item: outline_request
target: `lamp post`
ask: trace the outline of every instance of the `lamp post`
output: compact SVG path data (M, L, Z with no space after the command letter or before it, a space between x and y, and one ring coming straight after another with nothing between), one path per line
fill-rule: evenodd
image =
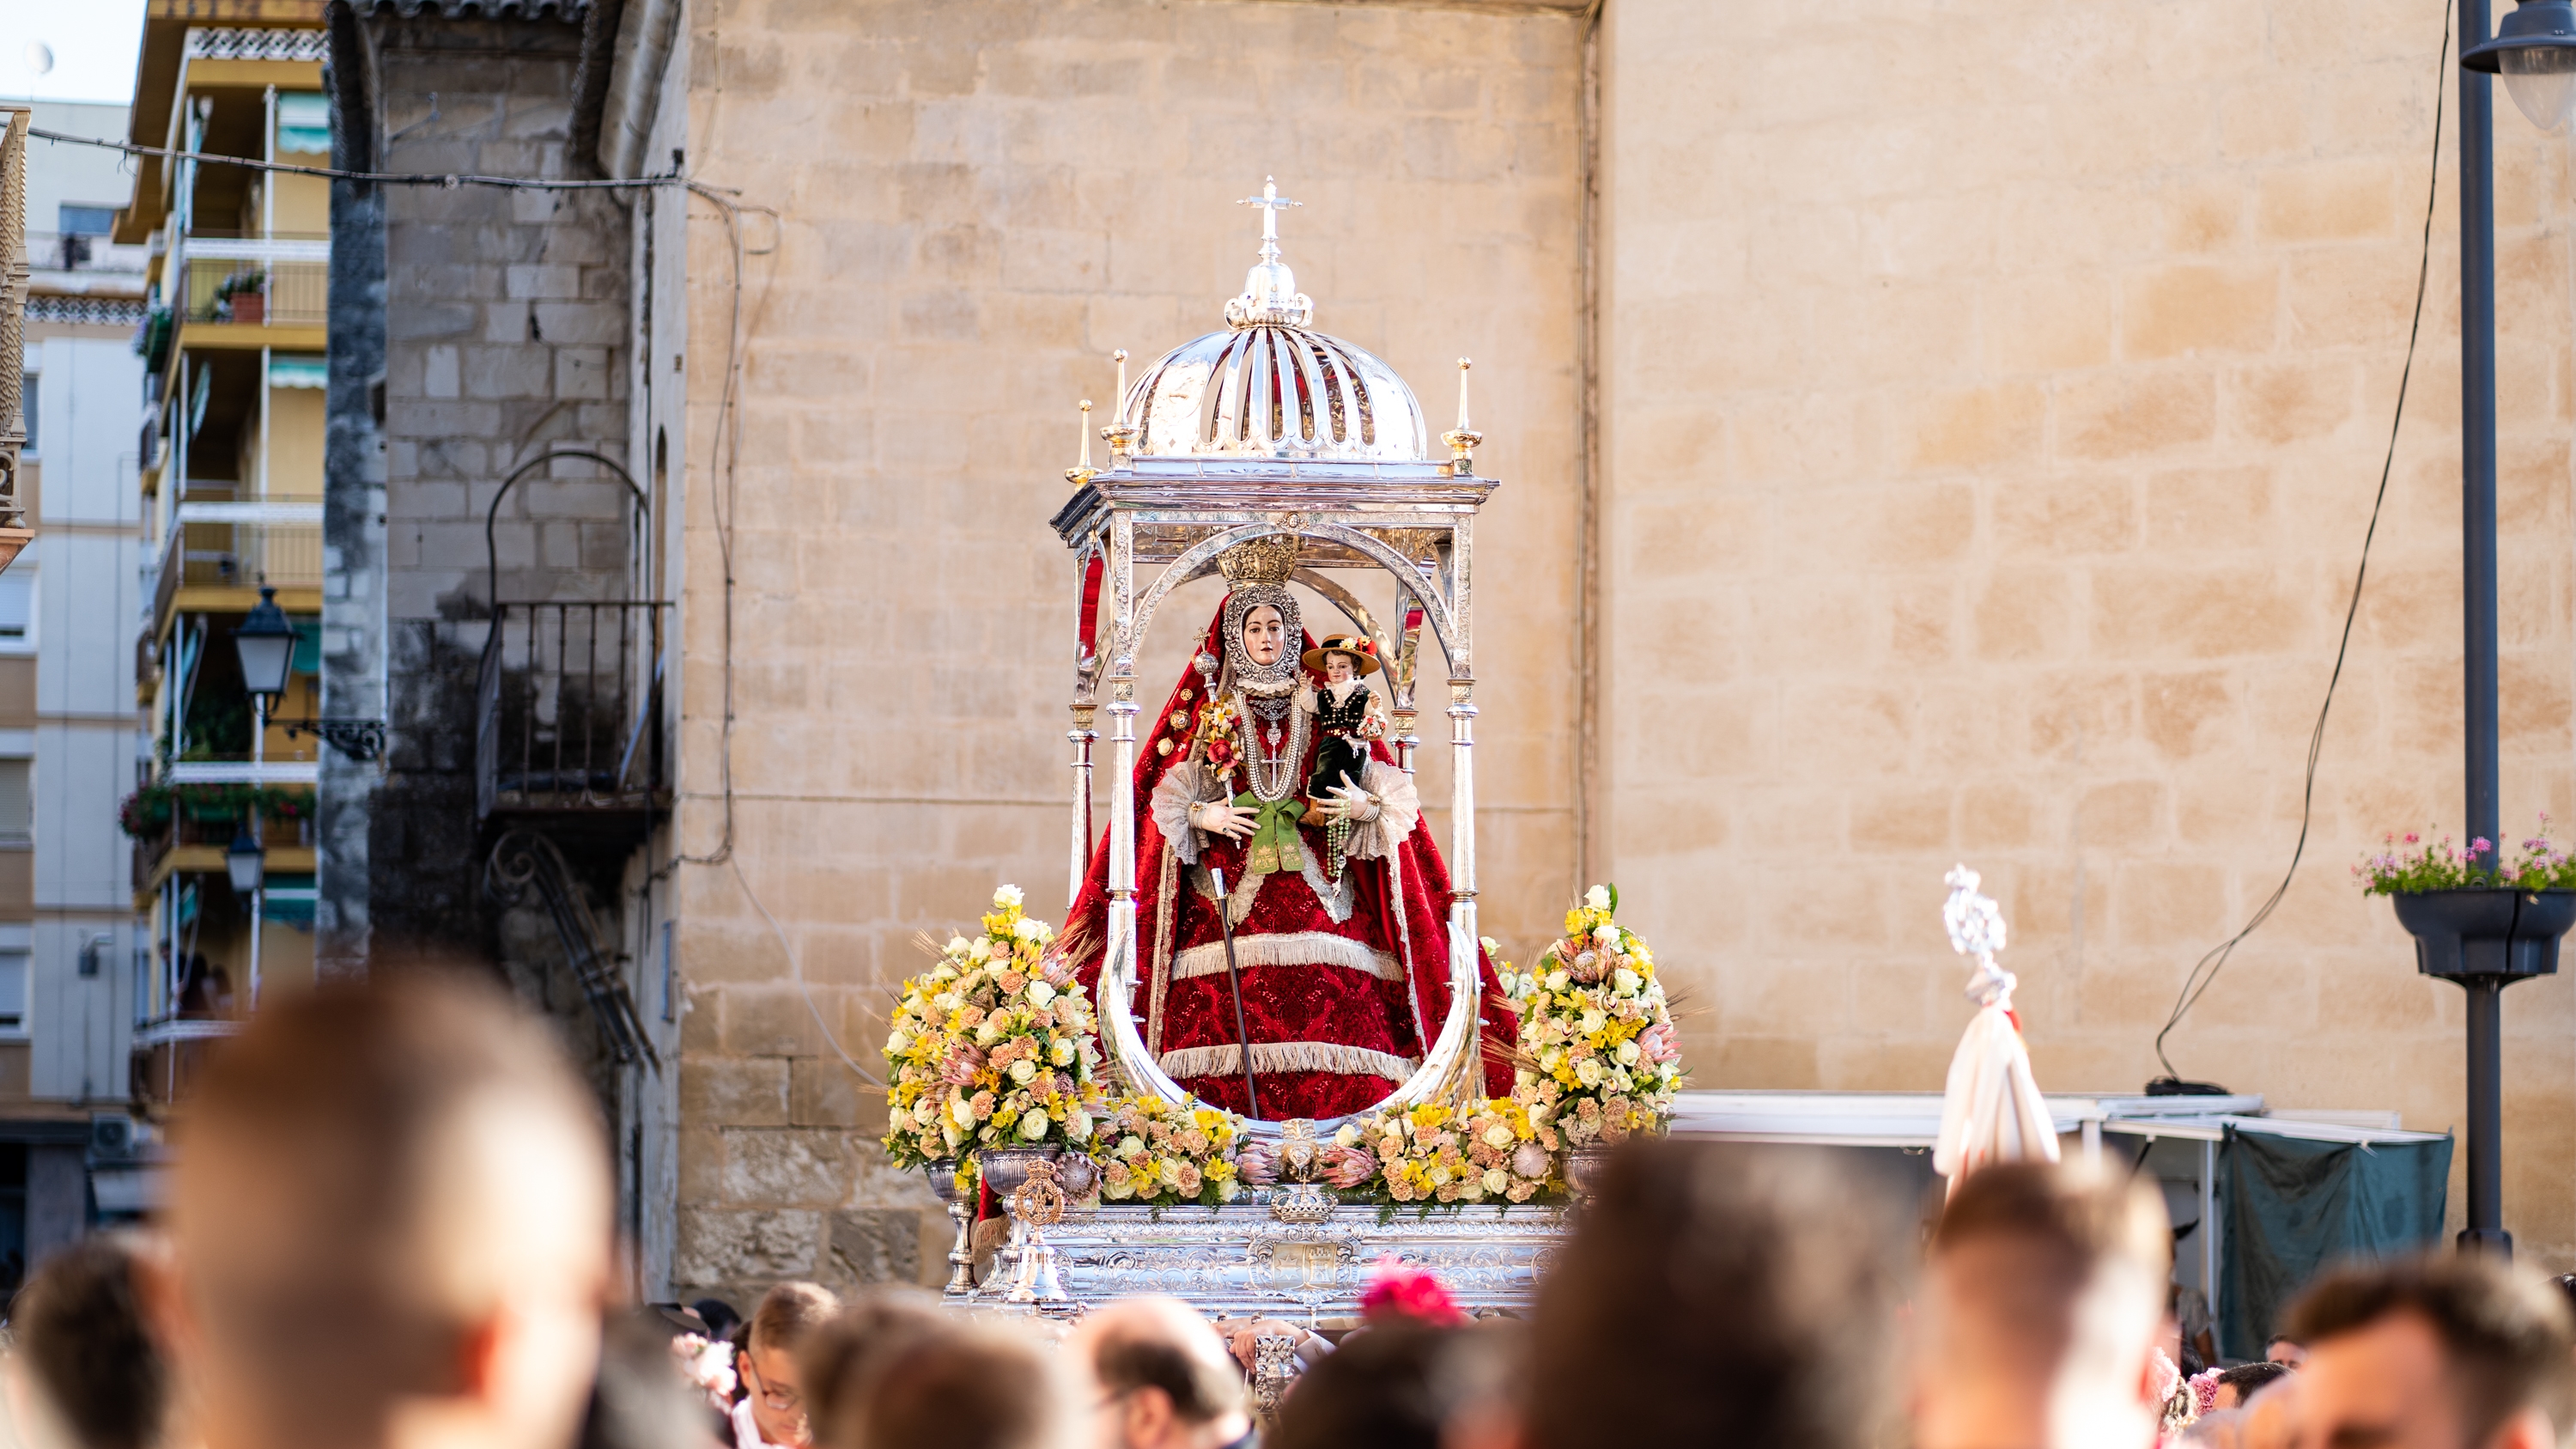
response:
M254 704L252 758L254 787L263 783L264 745L268 715L284 697L290 676L297 634L274 600L275 589L262 583L259 600L232 635L243 683ZM264 826L261 809L255 802L249 812L248 830L237 837L226 858L235 889L251 896L251 917L245 1005L254 1006L258 998L264 915L264 850L261 836ZM245 872L245 847L249 863Z
M2576 7L2567 0L2521 0L2490 38L2490 0L2458 0L2462 72L2459 79L2461 249L2465 826L2469 837L2494 842L2491 865L2501 856L2498 707L2493 97L2488 76L2501 73L2517 108L2543 130L2560 130L2576 105ZM2467 1226L2457 1239L2462 1250L2511 1254L2512 1242L2501 1221L2501 991L2518 976L2484 972L2454 977L2466 992L2467 1142Z

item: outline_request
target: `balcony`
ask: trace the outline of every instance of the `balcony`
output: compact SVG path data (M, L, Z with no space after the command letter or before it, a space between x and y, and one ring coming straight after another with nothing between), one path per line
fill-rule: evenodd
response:
M139 1025L132 1040L129 1090L146 1116L158 1117L190 1093L209 1053L218 1043L240 1030L240 1021L221 1017L174 1015Z
M262 579L285 595L294 590L317 591L323 582L322 505L318 502L205 502L178 503L159 563L154 604L155 635L175 607L213 611L241 611L251 607Z
M565 825L587 819L607 834L636 839L670 803L661 723L666 604L658 602L613 601L499 605L484 651L478 685L476 753L478 821L502 815L546 815Z
M274 346L319 349L328 311L329 242L322 238L231 238L194 233L178 239L165 262L163 296L170 299L186 345ZM273 334L282 329L303 329L304 335L280 337Z

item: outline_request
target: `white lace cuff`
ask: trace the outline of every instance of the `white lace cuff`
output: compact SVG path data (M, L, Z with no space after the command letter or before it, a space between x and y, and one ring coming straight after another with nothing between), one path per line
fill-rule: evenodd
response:
M1354 823L1344 852L1353 859L1379 859L1392 854L1395 846L1408 836L1420 819L1421 808L1414 778L1395 766L1372 758L1364 770L1362 785L1379 803L1378 815L1372 820Z
M1200 844L1199 833L1189 821L1191 807L1200 803L1204 771L1199 761L1187 760L1173 766L1155 786L1150 798L1151 817L1185 864L1195 864Z

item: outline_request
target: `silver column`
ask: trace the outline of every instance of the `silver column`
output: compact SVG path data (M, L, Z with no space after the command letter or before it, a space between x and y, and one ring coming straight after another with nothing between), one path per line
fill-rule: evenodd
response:
M1082 888L1087 869L1093 814L1093 746L1099 736L1093 726L1095 707L1077 704L1073 709L1075 727L1066 734L1073 747L1074 788L1072 806L1067 907L1068 919Z

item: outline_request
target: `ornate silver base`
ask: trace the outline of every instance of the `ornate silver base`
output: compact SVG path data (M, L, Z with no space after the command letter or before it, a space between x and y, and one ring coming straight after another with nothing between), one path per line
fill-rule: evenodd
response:
M1342 1205L1316 1216L1308 1203L1295 1204L1307 1221L1283 1221L1267 1204L1248 1201L1223 1208L1108 1206L1072 1209L1045 1234L1068 1305L1095 1305L1137 1293L1170 1293L1214 1317L1281 1317L1307 1321L1355 1314L1378 1258L1388 1255L1435 1274L1468 1313L1525 1312L1533 1305L1537 1279L1554 1254L1564 1223L1562 1208L1535 1206L1436 1208L1426 1217L1403 1207L1382 1223L1376 1205ZM999 1299L1012 1281L998 1274L978 1293L950 1297L980 1302Z

